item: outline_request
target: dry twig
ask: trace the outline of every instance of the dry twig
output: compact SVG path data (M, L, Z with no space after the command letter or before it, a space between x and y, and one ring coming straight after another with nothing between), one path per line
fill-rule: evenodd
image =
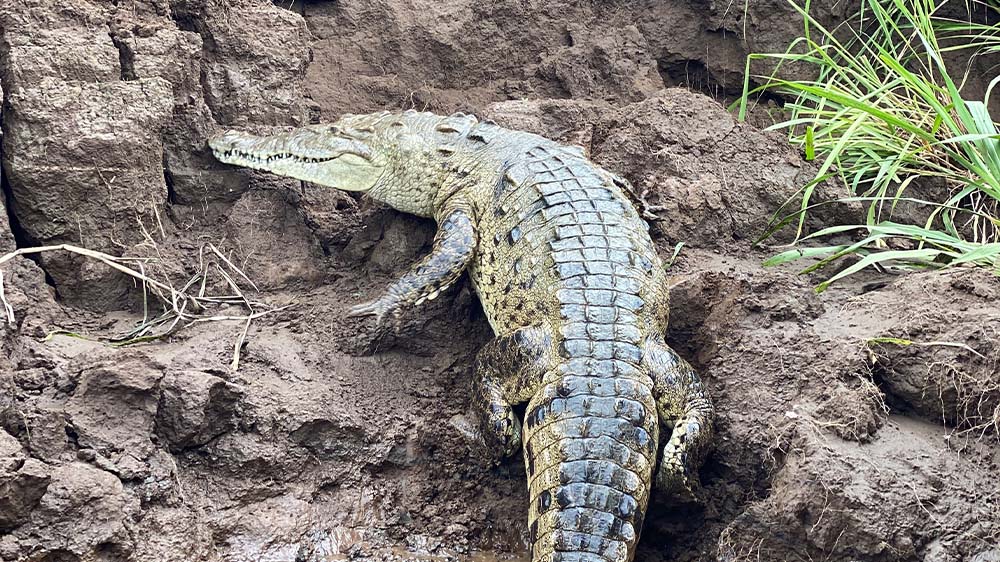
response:
M158 259L152 258L119 257L69 244L21 248L0 257L0 266L16 257L54 251L66 251L96 260L140 282L143 290L143 319L134 329L125 334L109 338L107 343L116 346L123 346L162 339L196 323L222 321L239 321L244 324L235 342L231 368L235 371L239 368L240 351L246 340L252 321L288 307L272 308L268 304L249 299L235 278L243 279L255 292L260 289L210 242L199 250L199 271L179 290L166 281L156 279L147 274L146 265ZM208 282L211 272L219 273L233 294L215 295L208 292ZM6 298L3 274L0 270L0 296L7 323L15 323L14 310ZM238 315L210 313L210 309L228 305L239 306L247 311ZM148 297L150 293L157 297L163 305L161 314L150 318ZM206 248L219 259L219 264L205 259ZM188 293L193 287L197 287L197 294ZM135 269L125 264L136 263Z

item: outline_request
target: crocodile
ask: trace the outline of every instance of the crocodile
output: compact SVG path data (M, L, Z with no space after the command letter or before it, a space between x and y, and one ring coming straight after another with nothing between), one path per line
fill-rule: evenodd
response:
M667 277L645 222L630 201L628 181L590 161L581 147L563 145L534 134L512 130L461 112L447 116L411 111L342 116L335 123L304 126L264 136L229 130L208 140L213 153L222 163L262 170L342 190L357 191L403 212L435 219L438 226L430 253L373 300L351 308L351 316L375 315L378 325L438 295L467 271L495 336L475 357L469 416L458 416L453 425L466 433L490 463L523 450L528 485L528 544L533 562L627 562L633 559L652 489L690 497L712 433L713 409L697 373L664 342L668 313ZM513 407L527 403L522 420Z

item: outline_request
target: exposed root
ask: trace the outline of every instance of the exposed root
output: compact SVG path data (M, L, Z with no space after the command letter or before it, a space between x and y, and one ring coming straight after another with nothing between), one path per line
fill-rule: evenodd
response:
M761 550L764 542L764 538L756 538L747 545L740 545L738 541L733 537L734 531L733 527L727 527L722 532L719 537L717 548L717 557L720 562L760 562L763 560Z
M892 369L894 345L903 348L911 346L934 347L941 346L957 348L972 355L971 362L959 361L962 357L961 353L926 363L926 371L919 379L920 400L935 405L942 424L952 429L947 436L953 447L959 438L981 440L989 434L1000 437L1000 380L996 375L1000 370L1000 351L994 351L987 356L962 343L946 342L916 342L895 338L879 338L869 342L871 362ZM998 335L979 333L985 342L1000 341Z

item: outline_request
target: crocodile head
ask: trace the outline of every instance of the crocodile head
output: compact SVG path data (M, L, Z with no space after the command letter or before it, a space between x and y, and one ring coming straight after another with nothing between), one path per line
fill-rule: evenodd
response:
M379 113L367 115L346 115L333 124L311 125L262 136L235 131L229 131L210 138L209 144L217 159L225 163L262 170L344 190L360 191L401 211L422 216L433 216L434 201L446 173L441 163L450 152L442 147L446 136L470 127L476 120L470 116L442 117L428 113L408 111L404 113Z
M354 138L338 125L316 125L298 128L272 135L260 136L237 131L228 131L209 139L209 144L216 158L225 163L266 171L348 191L366 191L371 189L383 174L385 163L380 161L376 152L364 139Z

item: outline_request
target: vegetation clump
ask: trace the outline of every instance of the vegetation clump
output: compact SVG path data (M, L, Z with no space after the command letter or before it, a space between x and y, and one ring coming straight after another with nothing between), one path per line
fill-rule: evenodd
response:
M795 247L765 261L772 266L801 258L820 258L803 272L815 271L850 255L859 258L816 287L820 292L833 282L867 267L892 268L931 268L969 264L988 267L1000 274L1000 129L987 110L987 102L1000 77L990 80L983 100L964 99L961 93L968 75L949 72L950 53L962 51L966 59L1000 51L1000 26L951 19L940 15L948 0L865 0L858 15L832 31L810 16L808 0L803 7L791 2L804 19L804 33L784 53L751 55L748 59L744 93L738 105L740 118L745 118L750 100L768 90L793 100L784 105L787 118L770 128L788 130L790 142L804 150L807 159L820 162L816 176L776 214L764 239L789 224L796 225ZM833 225L807 235L802 228L809 212L818 205L810 200L816 187L827 180L843 181L850 193L839 201L861 202L865 207L864 223ZM762 78L761 86L750 89L750 62L763 59L775 62L775 72ZM781 78L782 66L790 63L812 70L812 79ZM964 5L970 15L977 10L998 12L997 5L973 1ZM900 203L921 210L918 220L899 218ZM826 245L805 245L822 240Z

